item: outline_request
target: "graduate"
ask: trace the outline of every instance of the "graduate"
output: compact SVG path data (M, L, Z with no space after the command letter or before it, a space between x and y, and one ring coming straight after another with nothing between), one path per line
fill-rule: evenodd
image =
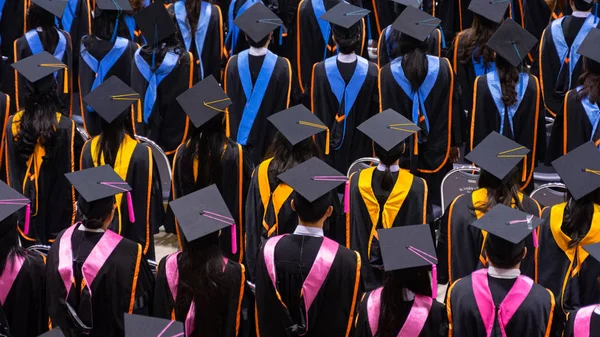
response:
M442 219L437 247L438 251L439 265L438 280L440 284L451 284L460 278L467 276L474 271L487 265L487 261L484 250L487 233L469 225L479 219L497 204L501 204L515 208L535 216L540 216L541 210L538 203L519 190L519 184L523 175L519 169L519 163L529 153L528 149L509 139L493 131L488 137L466 156L467 160L480 167L480 173L478 181L478 188L469 194L464 194L456 198L447 209ZM528 251L521 264L521 272L528 277L535 279L536 261L534 254L535 247L533 237L527 237L525 241Z
M569 0L570 5L573 10L573 14L555 20L545 29L541 39L539 50L539 71L546 110L553 118L560 111L566 93L577 86L577 81L582 72L583 63L578 50L590 30L598 26L598 17L590 13L595 1L579 0Z
M261 1L255 0L233 0L229 2L229 6L227 10L227 34L224 47L225 49L226 56L231 57L244 50L248 49L250 46L241 29L235 24L235 20L256 3ZM263 3L268 6L270 5L270 1L264 1Z
M141 112L139 108L134 117L135 133L148 138L158 144L168 157L172 159L177 147L186 141L190 132L189 119L177 102L175 98L193 86L194 82L193 76L195 64L194 58L191 52L186 52L176 35L177 29L174 22L175 18L170 16L161 1L157 1L134 16L138 25L141 29L148 44L139 48L135 53L131 82L131 87L142 96Z
M72 57L76 60L80 52L80 42L84 36L92 34L92 12L95 2L102 2L102 0L67 0L66 6L62 5L64 9L62 12L62 16L56 15L56 26L68 33L71 38L72 43ZM78 62L74 62L73 66L72 79L78 79ZM46 0L51 3L55 2L62 3L62 1ZM74 84L73 87L77 88Z
M195 70L195 78L199 81L211 75L218 79L221 79L221 62L223 54L224 42L224 32L223 21L221 10L217 5L205 0L178 0L168 7L169 14L176 18L178 29L178 39L184 43L186 51L191 52L196 63Z
M450 62L446 59L426 54L427 46L426 39L439 24L439 20L416 8L408 5L392 26L401 33L397 41L399 48L398 59L380 69L380 110L392 109L401 113L422 129L411 139L410 146L405 158L411 157L411 169L426 180L429 186L440 186L441 181L447 172L452 169L452 164L458 156L458 145L462 142L461 129L461 112L455 112L454 87L454 78ZM440 204L439 188L431 188L429 192L433 204Z
M390 109L375 115L357 128L374 141L374 151L380 162L378 166L362 170L350 177L349 186L350 205L346 212L346 246L360 253L363 262L362 275L365 290L369 291L381 286L384 279L379 240L376 230L412 224L427 224L433 221L431 206L428 201L428 186L423 179L412 175L408 170L399 167L400 157L409 150L405 140L420 129L400 114Z
M254 165L258 165L264 158L269 145L273 138L275 130L267 122L268 117L289 107L292 78L291 66L288 60L273 53L267 49L273 36L272 31L281 25L281 20L262 3L256 3L235 19L235 25L245 33L251 47L229 59L225 72L224 88L232 103L228 108L230 122L231 138L246 148Z
M430 228L423 225L410 225L388 229L381 229L377 231L381 241L381 251L385 268L384 285L364 295L360 304L356 325L355 337L391 337L402 336L443 337L447 336L448 325L445 305L436 301L437 287L437 280L430 281L428 269L435 270L437 261L434 242Z
M597 88L600 80L600 29L592 29L587 36L577 52L583 57L583 72L579 79L579 86L568 92L555 120L551 133L546 161L549 163L585 143L592 140L597 146L600 139L598 126L600 119L600 109L598 105L600 101L600 93Z
M154 233L158 232L158 227L163 223L164 211L162 196L162 187L151 148L147 145L139 143L134 135L130 118L130 106L140 99L139 95L114 75L108 79L88 95L83 98L84 102L93 108L102 119L101 128L102 133L86 142L83 148L81 156L81 169L85 169L108 164L113 167L117 174L131 186L133 190L128 194L119 194L115 196L117 208L113 220L109 226L110 230L141 245L144 257L154 260Z
M67 174L67 178L79 192L78 209L80 221L62 232L52 246L48 255L46 272L48 309L53 326L60 327L66 337L74 337L83 335L124 337L123 324L123 313L149 314L154 284L154 278L146 261L143 257L143 250L141 245L122 237L108 229L116 212L115 195L132 189L110 166L106 165Z
M176 199L213 184L217 186L237 224L236 240L238 244L237 254L231 251L232 235L219 235L219 241L224 256L240 263L243 261L245 249L244 233L245 233L244 208L253 166L242 146L227 137L226 124L228 120L226 110L231 101L223 91L214 77L210 76L181 95L177 99L195 127L192 132L189 140L178 148L173 163L173 173L171 199ZM179 227L175 218L169 212L167 231L177 233L181 248L183 242ZM229 232L232 228L223 230Z
M541 95L537 77L526 72L521 55L525 56L537 41L534 37L512 20L508 18L486 44L496 53L495 69L477 78L474 85L473 104L470 126L470 151L493 131L497 132L532 151L523 161L521 189L527 191L533 191L532 177L534 169L538 162L544 159L546 147L545 122L544 113L541 106Z
M352 331L360 281L361 258L359 254L348 249L325 237L323 230L325 220L334 213L330 191L345 182L346 177L315 157L278 176L282 181L296 190L292 197L291 206L297 215L299 224L293 234L280 235L271 238L264 244L257 262L256 279L256 311L257 335L266 337L279 336L350 336Z
M600 157L597 147L590 141L551 163L569 190L567 201L544 210L543 217L547 222L541 229L539 235L538 268L538 282L552 291L556 297L557 305L553 327L553 336L560 336L563 330L567 312L600 302L600 289L597 281L600 276L600 264L585 251L582 247L600 242L600 225L598 221L600 214L600 177L596 174Z
M55 16L60 17L66 2L61 2L46 0L35 0L27 11L27 26L29 30L21 37L14 41L14 61L17 62L28 57L45 51L50 53L61 62L67 65L66 71L59 71L54 74L54 78L57 83L56 89L60 103L58 112L70 117L72 112L72 73L73 75L72 62L73 50L71 38L67 31L59 29L55 27ZM16 111L24 110L25 102L25 87L26 85L24 77L15 72L15 91Z
M42 256L34 252L29 252L20 247L17 230L18 217L16 212L29 204L30 200L0 181L0 233L0 308L4 313L7 325L6 330L2 331L2 323L0 322L0 334L15 337L35 337L48 329L48 318L46 302L45 262ZM0 320L3 313L0 312Z
M344 3L340 3L326 13L322 19L332 23L332 37L340 53L314 65L312 72L310 91L311 111L330 128L330 152L326 159L337 171L346 172L351 164L357 159L370 156L373 148L365 135L355 130L358 125L379 112L378 87L378 69L377 65L360 56L356 55L355 50L361 42L361 27L360 22L363 16L369 14L359 7ZM322 149L326 146L325 134L320 134L315 138ZM361 15L348 15L360 11Z
M134 42L128 40L128 29L121 10L131 9L128 0L119 0L119 2L105 1L99 1L94 13L93 35L82 37L79 59L79 103L85 129L90 136L96 136L102 132L102 118L88 105L84 105L82 99L106 80L112 76L116 76L127 85L131 85L131 68L134 54L138 47Z
M531 234L544 220L504 205L496 205L484 217L471 224L479 230L489 232L484 248L489 261L489 267L474 272L457 281L449 288L446 302L450 324L449 336L477 337L482 336L517 336L522 334L533 337L544 337L549 336L555 304L555 299L551 291L535 283L533 279L521 274L519 266L528 252L525 242Z
M184 323L168 319L164 319L125 313L124 316L124 321L125 337L137 337L160 336L170 337L171 336L185 336L184 329Z
M228 236L235 235L237 230L235 222L216 185L211 185L169 203L178 220L183 236L183 251L170 254L162 259L159 265L154 296L153 309L154 316L185 322L186 336L211 336L236 337L240 328L242 300L246 286L244 266L224 256L219 245L219 236ZM228 249L238 250L234 239ZM226 227L232 227L232 234L230 235Z
M269 117L269 121L279 130L268 152L267 159L257 166L252 175L249 188L245 207L246 257L250 278L254 277L255 267L260 248L268 238L279 235L293 233L298 225L298 219L291 206L294 189L278 178L279 175L313 157L318 157L322 155L322 151L313 140L313 136L322 132L328 132L328 128L313 114L301 104ZM325 232L327 236L341 242L339 238L342 234L336 225L337 216L342 212L336 199L334 200L335 216L325 220Z
M22 0L16 1L4 1L0 7L0 57L7 57L0 62L0 90L8 94L13 97L15 96L14 75L10 68L10 64L14 62L14 41L25 34L27 32L26 21L26 15L28 7L28 1ZM11 109L15 110L15 102L13 99Z
M30 225L27 229L21 221L26 218L25 212L20 212L18 229L23 247L38 244L48 245L54 240L57 234L75 221L75 192L63 174L73 172L79 160L83 141L76 134L76 127L73 121L59 112L60 103L56 93L57 85L53 74L64 72L67 66L47 52L41 52L20 61L12 65L15 70L24 77L24 109L9 118L6 124L6 134L4 146L5 164L7 168L6 183L32 201Z

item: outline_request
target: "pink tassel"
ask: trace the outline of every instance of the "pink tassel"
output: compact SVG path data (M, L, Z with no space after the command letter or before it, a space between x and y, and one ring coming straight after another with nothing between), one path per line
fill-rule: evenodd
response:
M534 229L532 235L533 233L533 243L535 248L539 248L539 244L537 234L537 229Z
M231 244L232 254L236 254L237 252L237 228L236 224L232 224L231 229Z
M437 296L437 266L432 264L432 296L433 300L436 300Z
M25 218L24 231L25 235L27 235L29 234L30 218L31 209L30 204L27 204L26 207Z
M185 336L188 337L192 334L195 328L195 303L196 302L192 301L191 305L185 320Z
M127 198L128 208L129 218L131 223L135 223L135 217L133 204L131 194L130 192L127 192Z
M344 202L344 211L347 215L350 211L350 182L349 180L345 183Z

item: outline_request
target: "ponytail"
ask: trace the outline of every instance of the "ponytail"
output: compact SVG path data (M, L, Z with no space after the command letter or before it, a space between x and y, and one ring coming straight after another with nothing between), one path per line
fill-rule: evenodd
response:
M582 86L582 88L579 94L579 99L587 98L592 104L597 104L600 100L600 86L597 84L600 83L600 63L596 62L586 57L584 59L584 73L580 76L579 80Z
M516 209L523 211L525 211L520 200L519 183L521 175L519 172L518 168L514 168L504 180L500 180L485 170L481 170L480 176L478 182L478 187L487 189L487 197L486 201L473 205L473 210L483 212L487 212L497 205L502 204L510 207L514 204Z
M27 87L25 91L24 100L24 110L21 116L20 123L19 132L17 136L17 152L22 160L28 160L34 150L35 146L38 142L45 148L48 157L52 152L55 140L55 132L57 124L56 114L59 109L59 101L56 92L56 83L53 78L49 80L43 79L40 82L48 83L48 87L42 90Z
M564 212L563 221L561 227L561 231L571 238L570 239L568 247L571 248L577 246L590 230L595 206L600 201L600 190L597 190L589 194L578 200L574 200L570 194L568 194L568 202Z
M501 86L502 96L502 100L505 107L513 106L517 101L517 86L520 76L519 68L512 66L508 61L501 57L502 56L496 55L496 64L499 80Z
M385 151L382 147L375 143L374 148L375 154L378 158L381 164L385 165L385 170L380 182L382 190L387 191L391 191L394 186L394 178L390 169L390 166L397 162L405 151L407 145L403 142L399 143L389 151Z
M400 43L400 53L402 58L401 65L407 79L410 83L413 91L417 91L425 80L428 72L428 63L426 55L427 49L427 40L422 42L404 34L401 34Z
M108 123L102 119L102 132L99 139L98 153L96 155L99 160L103 155L105 163L114 167L118 151L126 135L134 139L134 133L127 113L124 113L111 123Z

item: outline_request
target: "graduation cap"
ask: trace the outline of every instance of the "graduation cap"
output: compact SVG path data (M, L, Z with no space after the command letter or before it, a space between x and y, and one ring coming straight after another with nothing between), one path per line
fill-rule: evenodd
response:
M40 335L37 337L65 337L60 328L61 327L56 327L51 330Z
M584 246L583 247L584 250L595 259L600 262L600 243L594 243L596 244L592 244Z
M494 131L491 133L468 154L465 158L494 176L503 181L509 173L523 160L522 182L527 179L527 162L526 157L531 151L525 147Z
M420 224L388 228L390 229L381 229L377 231L385 272L427 266L432 266L432 298L436 298L437 292L437 270L436 265L438 261L430 227L429 225Z
M402 115L392 109L388 109L373 116L357 127L357 129L364 133L386 151L389 151L396 146L412 135L416 134L420 129L420 128Z
M133 10L129 2L129 0L96 0L96 7L102 10L125 11L131 11ZM56 0L52 0L50 1L54 1Z
M65 176L85 201L89 203L116 195L122 193L126 193L127 197L129 216L130 222L135 223L135 218L131 196L130 192L132 189L113 169L110 165L100 166L64 174Z
M565 155L553 161L552 165L565 184L571 195L575 200L579 200L586 195L600 188L600 152L593 142L590 141L569 152Z
M468 8L471 11L491 21L498 23L502 22L504 18L509 5L510 5L510 0L472 0Z
M179 104L186 113L194 125L197 129L219 114L225 113L226 123L226 136L230 137L229 122L229 115L226 108L233 103L223 90L215 78L211 75L195 85L191 88L180 95L176 98Z
M324 20L333 24L333 30L336 35L344 38L348 38L354 35L358 32L359 28L357 24L364 17L371 12L368 10L345 2L341 2L319 17Z
M397 3L406 7L413 7L419 9L421 8L423 3L422 0L391 0L396 3Z
M68 93L68 67L52 55L46 51L41 52L18 61L11 65L18 73L25 77L28 83L26 84L33 90L43 92L48 89L50 84L54 83L55 79L52 75L57 71L64 69L65 73L64 87L63 89L64 93Z
M600 29L592 28L588 33L577 51L577 53L596 62L600 63Z
M84 97L83 101L97 112L106 122L111 123L136 101L140 104L140 98L139 94L122 81L116 76L113 75L101 84L94 90Z
M412 37L419 41L425 41L428 37L440 24L441 20L432 16L425 12L411 6L408 6L393 23L392 27L402 33Z
M143 9L134 15L135 22L142 32L148 44L155 44L166 39L167 38L176 33L177 29L172 19L161 0L156 0L149 6Z
M329 144L330 132L328 127L315 115L303 105L297 105L272 115L267 118L282 134L291 144L293 146L306 139L322 131L326 131L326 143L325 154L329 154Z
M263 39L274 30L283 24L283 21L274 13L270 10L260 1L254 4L235 19L234 24L238 27L251 39L255 42L261 41Z
M207 235L228 227L232 225L231 235L232 251L233 255L237 253L237 227L228 207L218 189L214 184L207 187L172 201L169 204L187 241L191 242Z
M538 41L533 35L523 28L512 19L507 19L498 29L487 42L487 45L499 55L515 67L519 66L530 51L536 44Z
M68 2L67 0L32 0L33 3L47 11L58 18L59 19L61 19Z
M124 313L124 319L125 337L184 337L184 327L183 323L164 319Z
M26 207L24 229L24 234L29 234L30 210L30 205L31 201L27 198L14 189L9 186L4 182L0 181L0 222L21 209L25 206ZM16 224L11 224L9 225L13 226Z

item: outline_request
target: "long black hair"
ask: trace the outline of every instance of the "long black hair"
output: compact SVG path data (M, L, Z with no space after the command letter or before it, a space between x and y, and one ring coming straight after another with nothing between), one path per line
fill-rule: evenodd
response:
M428 63L426 55L428 47L427 40L421 41L400 32L392 32L391 38L393 39L395 46L390 54L402 57L401 64L403 70L406 77L410 83L413 91L418 90L424 81L428 72Z
M183 55L185 47L182 41L178 38L178 34L171 34L170 36L159 42L155 45L152 41L146 41L149 43L141 48L140 54L143 58L148 64L152 65L152 61L154 56L156 62L155 67L158 68L168 51L179 55ZM170 13L169 13L174 24L177 24L175 17Z
M106 220L112 215L115 208L115 203L116 201L114 196L107 197L90 202L88 202L81 196L79 196L77 202L78 216L82 224L89 229L98 229L102 228Z
M59 38L58 33L55 27L55 16L41 7L33 3L32 3L27 12L27 19L26 21L28 30L40 28L42 29L38 31L44 50L53 53L58 43Z
M317 144L310 137L305 140L300 142L293 146L291 144L280 132L277 132L273 141L267 152L267 158L273 157L273 159L269 166L268 172L270 177L276 177L280 174L311 158L320 156L320 150Z
M520 67L515 67L502 57L496 54L496 66L498 74L499 81L501 86L502 95L502 99L504 106L508 107L514 105L517 101L517 85L520 78ZM522 69L525 71L525 68Z
M17 222L18 218L16 212L0 222L0 275L2 275L8 260L18 256L24 257L26 255L24 249L20 247L18 238L17 227Z
M135 138L132 124L128 113L123 113L109 124L104 120L102 120L102 132L99 136L99 140L98 153L94 154L97 158L104 156L105 163L114 167L118 151L126 135L132 138Z
M95 13L93 21L92 30L94 36L102 40L109 41L112 37L115 26L117 20L118 12L110 10L101 10L97 8L94 13ZM130 35L128 28L124 20L125 13L121 13L119 17L119 23L118 28L117 35L121 37L128 38Z
M476 58L483 57L484 64L487 68L490 63L494 61L495 52L486 45L489 40L496 31L500 25L500 24L486 18L477 14L474 14L472 27L465 30L461 35L461 40L463 41L463 45L459 52L458 58L463 64L471 61L472 57Z
M380 146L375 142L374 147L375 154L380 161L380 163L386 166L384 173L381 179L381 188L385 191L392 191L394 182L392 173L389 167L394 164L402 155L406 149L406 142L402 142L393 147L390 151L386 151Z
M518 168L514 168L507 176L504 180L498 179L490 173L482 169L478 181L478 187L487 189L487 200L483 203L478 203L474 205L473 210L484 212L486 212L498 204L503 204L510 207L513 202L518 210L525 211L519 198L519 188L520 176Z
M561 231L571 238L568 246L571 248L577 246L590 230L592 220L594 213L594 204L600 204L600 189L598 189L593 192L586 195L578 200L573 199L570 193L568 193L568 201L564 211L563 219L561 227Z
M383 289L381 295L379 323L378 333L373 337L396 337L399 331L404 324L410 312L412 305L405 296L405 288L416 294L427 296L431 296L431 283L429 277L428 271L430 267L419 267L409 269L393 271L385 273Z
M583 99L586 98L593 104L600 102L600 86L597 84L600 83L600 63L586 57L584 57L584 73L580 76L579 80L582 86L581 92L580 90L579 95L579 99Z

